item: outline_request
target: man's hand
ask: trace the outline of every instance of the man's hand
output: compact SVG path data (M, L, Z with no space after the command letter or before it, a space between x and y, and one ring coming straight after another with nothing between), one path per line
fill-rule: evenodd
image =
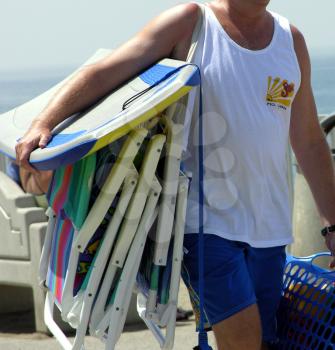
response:
M19 166L24 168L35 175L37 171L29 162L29 157L31 152L35 149L39 147L44 148L52 137L50 128L44 124L37 122L33 123L29 129L26 133L18 142L15 147L16 151L16 162Z
M329 265L330 268L335 268L335 233L331 232L332 233L328 233L325 238L326 245L329 250L331 253L333 257L332 260Z

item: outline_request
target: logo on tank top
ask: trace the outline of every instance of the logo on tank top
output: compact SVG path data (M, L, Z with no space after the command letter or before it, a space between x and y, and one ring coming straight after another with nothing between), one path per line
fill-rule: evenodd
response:
M294 87L295 89L294 83L289 83L286 79L282 80L278 77L273 78L269 75L268 80L267 92L266 97L267 105L280 108L285 110L290 107L293 99L294 91Z

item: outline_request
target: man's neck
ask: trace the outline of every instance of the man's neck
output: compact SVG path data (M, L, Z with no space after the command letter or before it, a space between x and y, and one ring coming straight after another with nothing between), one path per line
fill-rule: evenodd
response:
M266 7L269 1L270 0L215 0L209 5L215 13L220 23L228 34L236 43L245 48L253 50L259 50L265 48L271 42L274 31L274 22L272 16L267 12Z
M256 21L264 19L266 12L266 8L269 1L267 0L217 0L215 1L218 5L223 7L225 11L232 20L242 21L246 24L250 23L251 24Z

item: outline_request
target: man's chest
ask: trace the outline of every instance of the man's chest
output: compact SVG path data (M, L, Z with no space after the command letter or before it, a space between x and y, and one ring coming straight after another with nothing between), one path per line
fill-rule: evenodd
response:
M250 27L239 27L232 23L228 21L222 26L228 35L235 43L244 48L251 50L261 50L267 47L271 42L273 35L273 29L269 26L268 30L262 29L257 29Z

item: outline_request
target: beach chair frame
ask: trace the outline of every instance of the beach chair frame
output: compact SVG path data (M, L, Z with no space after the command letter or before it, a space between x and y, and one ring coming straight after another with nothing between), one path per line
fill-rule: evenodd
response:
M111 281L111 276L114 274L109 272L116 267L111 259L106 272L105 278L102 284L99 296L99 305L96 304L92 313L91 322L93 326L94 320L101 320L95 329L90 325L90 332L94 331L94 335L106 341L106 349L113 349L123 329L135 282L138 269L141 259L146 239L149 231L157 215L158 211L157 205L160 193L162 188L157 179L154 179L151 190L149 194L141 220L138 226L136 234L132 243L117 286L117 289L113 304L109 305L108 310L104 312L104 306L107 302Z
M149 313L147 311L148 299L138 288L137 293L137 309L140 316L151 331L160 345L161 349L168 350L173 349L175 331L177 306L180 278L181 266L183 255L183 244L185 221L186 215L187 197L189 181L186 176L182 175L179 178L178 194L177 197L175 222L173 236L174 240L173 245L172 268L168 304L163 312ZM166 326L165 334L161 327L162 325Z

